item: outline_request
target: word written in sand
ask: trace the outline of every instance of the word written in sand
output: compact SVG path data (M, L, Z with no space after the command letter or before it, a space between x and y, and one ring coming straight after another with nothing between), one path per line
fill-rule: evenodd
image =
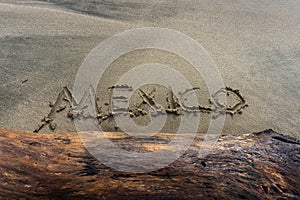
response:
M80 118L97 118L100 124L104 121L117 115L128 115L131 117L135 117L148 115L155 116L162 114L166 114L181 115L185 113L212 113L213 119L217 118L220 115L228 114L233 115L238 114L242 114L244 108L248 106L246 103L245 98L240 94L239 90L235 90L229 87L222 88L212 95L212 97L209 101L210 106L208 107L197 105L187 105L186 101L190 95L201 88L195 87L179 93L179 98L176 98L171 88L167 89L166 100L167 104L166 108L156 103L155 98L156 92L156 88L152 88L151 92L147 93L142 89L138 89L138 94L140 98L140 102L135 105L134 108L129 108L129 98L124 95L126 93L131 93L134 89L127 85L118 85L107 88L113 94L118 94L116 95L111 95L111 102L103 104L109 108L105 111L103 111L97 100L99 99L92 87L90 87L83 96L80 101L76 101L71 92L67 87L64 87L60 93L59 93L55 103L49 103L51 110L48 115L43 118L38 126L33 132L37 133L46 126L49 125L49 128L53 131L57 128L57 124L55 122L55 114L67 110L67 117L71 119ZM222 93L228 96L232 95L235 96L238 101L233 105L229 106L219 102L218 97L220 97ZM145 105L150 109L145 110Z

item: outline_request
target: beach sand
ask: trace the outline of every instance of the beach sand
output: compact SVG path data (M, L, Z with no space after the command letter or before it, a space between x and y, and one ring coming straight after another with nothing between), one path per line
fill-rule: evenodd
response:
M300 16L299 12L300 2L296 0L259 1L243 2L217 0L212 2L207 0L193 1L156 1L152 3L145 1L125 1L125 0L85 3L77 1L14 1L0 0L0 108L1 112L0 121L0 128L16 129L33 131L44 116L50 112L49 101L54 101L64 86L72 87L77 70L90 51L105 39L117 33L133 28L149 26L168 28L179 31L198 41L211 55L223 77L225 85L239 89L247 101L249 107L244 110L243 114L232 117L228 116L222 133L234 133L255 132L269 128L281 133L299 137L300 115L299 99L300 95L300 73L299 69L300 57ZM202 88L203 99L207 99L207 89L201 78L197 76L193 77L188 64L184 60L163 52L153 50L134 52L118 59L107 73L107 79L103 83L104 88L111 86L121 74L135 65L143 63L160 61L182 71L185 75L190 76L193 85ZM71 121L63 114L57 116L58 125L56 131L61 132L74 131L74 127ZM199 132L205 132L208 125L208 114L203 114ZM171 121L164 131L173 131ZM108 96L102 93L104 100ZM50 132L48 128L41 132Z

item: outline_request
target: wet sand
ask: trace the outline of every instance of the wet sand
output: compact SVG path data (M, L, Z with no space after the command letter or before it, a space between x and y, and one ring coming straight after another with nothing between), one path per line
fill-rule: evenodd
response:
M0 128L6 128L33 131L42 118L50 112L49 101L54 101L61 90L66 85L71 88L77 70L87 54L104 39L112 35L134 27L153 26L170 28L183 32L201 43L214 59L224 79L225 84L240 90L250 106L241 115L227 118L223 133L234 133L255 132L270 128L281 133L299 137L300 111L299 99L300 95L300 73L299 69L300 57L300 15L298 11L300 7L300 2L296 0L283 1L279 0L275 1L230 2L205 0L197 1L159 1L154 4L143 1L108 1L104 4L80 3L76 1L52 1L56 4L38 1L9 1L1 0L0 9L0 92L1 96L0 107L1 112L0 121ZM189 66L182 60L160 52L136 52L117 61L108 74L109 79L105 82L109 87L116 78L132 65L150 61L161 61L184 71L187 75L193 73L184 70ZM74 129L71 122L59 115L57 132L70 131ZM198 77L194 77L193 84L205 88L202 81L197 82ZM200 131L204 131L207 126L203 125Z

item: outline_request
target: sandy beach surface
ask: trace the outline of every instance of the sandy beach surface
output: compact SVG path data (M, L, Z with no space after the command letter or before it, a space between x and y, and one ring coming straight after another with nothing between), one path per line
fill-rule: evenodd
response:
M49 101L55 101L58 94L64 86L72 87L77 70L90 51L105 39L117 33L133 28L150 26L174 29L183 33L198 41L211 55L223 77L225 85L239 89L247 101L249 107L244 110L243 114L232 117L228 116L222 133L234 133L255 132L270 128L283 134L299 137L300 123L300 1L296 0L230 1L217 0L177 1L173 0L139 1L112 0L104 1L55 0L41 1L9 0L0 0L0 127L3 128L33 131L42 118L50 112ZM106 74L107 80L102 80L109 87L127 70L138 64L150 62L160 62L172 66L191 78L192 85L203 88L203 94L206 94L202 78L192 76L193 72L188 70L188 64L182 59L160 51L144 51L134 52L117 60ZM63 115L57 115L57 132L64 132L75 131L72 122ZM208 124L208 115L203 113L203 122L200 126L200 132L206 131ZM172 131L172 119L165 131ZM51 131L45 128L42 132Z

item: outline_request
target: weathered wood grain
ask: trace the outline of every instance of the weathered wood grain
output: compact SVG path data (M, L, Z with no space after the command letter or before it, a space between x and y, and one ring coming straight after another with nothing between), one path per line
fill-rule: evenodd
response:
M222 135L219 139L217 145L210 155L202 159L198 158L198 147L203 143L203 135L199 134L190 148L184 155L172 164L158 171L141 174L133 174L116 171L102 164L91 156L83 146L77 133L49 134L33 134L20 131L0 130L0 195L1 199L124 199L271 199L300 199L300 142L295 139L281 135L269 130L260 133L237 135ZM127 150L148 151L159 149L163 145L161 141L167 143L173 134L161 134L156 137L148 139L147 143L140 143L122 133L107 133L106 135L122 148L126 146Z

